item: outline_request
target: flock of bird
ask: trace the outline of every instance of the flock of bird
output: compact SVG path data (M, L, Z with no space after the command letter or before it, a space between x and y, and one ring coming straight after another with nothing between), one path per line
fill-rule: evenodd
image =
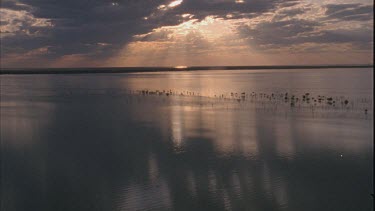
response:
M79 91L65 93L64 96L70 96L83 94L84 96L93 94L97 94L116 97L123 99L128 103L139 102L141 96L157 96L164 100L169 97L193 97L200 100L191 100L191 98L185 98L184 103L188 103L193 104L197 102L201 106L208 105L214 107L227 107L233 105L231 108L238 108L238 105L242 106L245 110L248 106L252 106L259 110L260 109L264 111L293 111L303 113L310 111L313 113L333 113L335 112L341 114L349 113L368 118L372 112L373 105L372 98L366 98L358 96L349 98L344 96L337 96L315 95L308 92L301 94L295 94L287 92L268 93L260 92L233 92L217 94L202 94L199 92L190 91L164 90L157 90L143 89L141 90L92 90L92 92L79 93Z
M175 96L189 96L206 97L219 99L224 100L236 101L240 103L242 102L259 103L265 104L266 103L273 105L282 105L287 106L293 108L305 108L307 107L311 109L321 108L328 109L330 108L334 110L340 109L343 110L360 110L363 114L367 115L369 114L369 110L372 106L372 100L365 98L350 99L346 97L342 96L330 96L320 95L314 96L310 93L306 93L298 95L292 94L287 92L283 93L265 93L249 92L251 93L243 92L238 93L236 92L232 92L224 94L217 94L210 96L204 96L197 92L187 91L159 90L151 90L145 89L143 90L138 90L136 93L143 95Z

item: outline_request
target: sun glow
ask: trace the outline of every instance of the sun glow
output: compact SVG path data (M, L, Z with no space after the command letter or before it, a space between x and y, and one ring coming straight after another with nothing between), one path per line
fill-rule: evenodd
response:
M169 31L174 39L180 39L185 40L188 35L193 33L203 35L201 36L208 40L213 40L218 39L221 37L235 36L233 32L235 29L235 24L230 21L225 20L216 18L212 16L207 16L204 20L200 21L197 19L191 19L184 22L178 25L174 26L166 26L155 29L150 34L156 34L162 31ZM184 14L183 17L193 17L191 16L187 16L191 14Z
M174 0L176 1L172 1L168 6L168 7L172 8L177 6L181 4L183 1L184 0Z
M176 66L173 68L180 69L186 69L187 67L188 66L184 66L180 65L181 66Z
M180 16L191 17L181 24L173 26L165 26L153 29L151 32L134 36L134 41L126 45L116 58L110 61L112 65L125 66L171 66L177 69L184 69L188 66L199 66L211 64L220 65L248 64L249 62L266 63L264 56L256 53L245 39L241 38L237 32L238 20L227 20L213 16L209 16L201 21L190 16L187 13Z

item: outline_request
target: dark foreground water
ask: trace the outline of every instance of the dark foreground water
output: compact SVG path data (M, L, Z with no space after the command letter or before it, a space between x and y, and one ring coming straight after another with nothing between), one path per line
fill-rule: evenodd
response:
M273 70L251 71L211 71L126 74L65 75L1 75L1 211L45 210L61 211L80 210L289 210L293 211L320 210L373 210L373 139L372 99L373 73L371 69L353 69L349 70ZM322 95L349 100L348 105L339 104L335 107L325 104L321 106L302 103L290 108L289 102L260 100L259 92L280 94L286 92L298 95L308 92L315 96ZM258 98L238 102L230 93L258 93ZM157 90L169 90L175 94L144 95L137 91L142 89ZM363 109L368 109L367 116Z

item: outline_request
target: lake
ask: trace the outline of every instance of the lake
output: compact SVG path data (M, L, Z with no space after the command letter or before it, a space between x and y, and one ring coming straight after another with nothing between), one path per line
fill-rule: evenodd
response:
M290 211L341 210L373 210L373 75L373 69L347 69L245 70L225 70L108 74L52 75L1 75L1 211L23 210L184 210L286 210Z

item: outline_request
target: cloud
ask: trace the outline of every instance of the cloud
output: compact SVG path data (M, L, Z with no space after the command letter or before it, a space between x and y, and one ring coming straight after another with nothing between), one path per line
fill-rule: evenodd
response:
M227 20L235 26L240 39L247 40L249 44L258 50L275 49L289 46L306 45L306 43L325 44L348 44L357 49L368 49L372 41L372 5L356 3L350 4L332 4L316 6L294 0L179 0L65 0L2 0L0 9L1 17L1 52L2 60L6 61L10 55L28 55L38 49L49 49L38 56L43 59L61 61L79 61L72 59L77 54L80 58L102 60L112 57L122 51L125 46L135 42L162 42L183 46L170 41L177 38L174 34L174 29L164 27L173 27L191 21L197 24L205 21L208 17L223 21ZM195 48L201 52L205 49L210 49L213 44L210 40L206 40L205 32L198 33L198 30L184 34L185 48L190 49L192 55ZM349 26L347 21L356 23Z
M130 0L116 1L116 4L110 1L89 0L76 1L68 0L64 1L50 0L25 0L13 1L5 0L2 4L1 12L7 16L10 14L20 14L19 17L28 20L19 25L20 19L15 19L11 22L2 22L2 29L6 30L8 34L12 33L13 36L7 36L2 38L2 57L12 49L20 49L31 50L47 46L50 46L50 55L54 55L55 58L71 54L86 54L89 56L98 56L107 57L111 55L132 39L133 35L148 32L155 26L144 24L143 17L149 15L152 10L163 1L154 0L152 1L128 1ZM26 33L14 33L15 31L36 32L44 36L43 41L37 37L26 36ZM35 21L47 20L53 27L39 27L35 23ZM108 43L113 46L104 50L101 45L95 50L95 43ZM35 20L33 23L29 23L30 19Z
M312 9L302 4L293 9L281 9L277 11L270 17L261 19L254 26L246 22L238 27L238 32L242 37L247 39L250 45L256 46L258 50L273 51L282 51L288 48L292 50L301 49L307 51L312 49L316 50L320 48L323 52L327 46L326 44L331 44L331 46L340 46L338 50L371 50L373 42L373 35L372 22L365 22L366 18L359 18L353 14L372 16L372 6L359 4L324 5L320 10L326 10L322 14L313 16L308 14ZM352 48L342 48L342 44L348 45ZM315 47L305 48L307 44L310 46L315 44ZM353 22L348 23L349 20ZM249 22L252 22L250 18ZM325 48L321 48L323 45Z
M310 8L306 8L301 7L297 8L287 9L282 9L277 12L277 14L272 18L276 19L280 19L292 17L306 13L306 11L310 10Z
M56 42L48 44L74 45L85 42L89 43L106 42L116 44L126 43L134 35L148 32L155 28L168 25L176 25L181 23L183 19L180 15L188 13L194 15L195 19L203 20L206 16L212 16L225 17L229 13L243 13L255 15L271 10L277 5L285 1L277 0L254 0L246 1L242 4L238 4L231 0L188 0L182 1L177 5L169 10L164 12L157 9L160 5L169 5L174 1L158 0L116 0L112 1L90 0L83 0L79 1L73 0L20 0L18 1L6 0L2 4L2 9L14 10L14 12L27 11L36 18L41 19L51 20L54 26L49 32L50 42ZM152 17L153 13L155 19L144 20L144 17Z
M327 19L333 19L345 21L368 21L373 19L373 5L353 4L330 4L326 5L326 13Z
M15 36L18 35L34 36L34 37L43 35L43 31L45 28L49 28L53 27L51 20L42 18L37 18L27 11L23 10L17 11L18 10L2 9L0 10L1 22L0 28L1 32L1 37Z

